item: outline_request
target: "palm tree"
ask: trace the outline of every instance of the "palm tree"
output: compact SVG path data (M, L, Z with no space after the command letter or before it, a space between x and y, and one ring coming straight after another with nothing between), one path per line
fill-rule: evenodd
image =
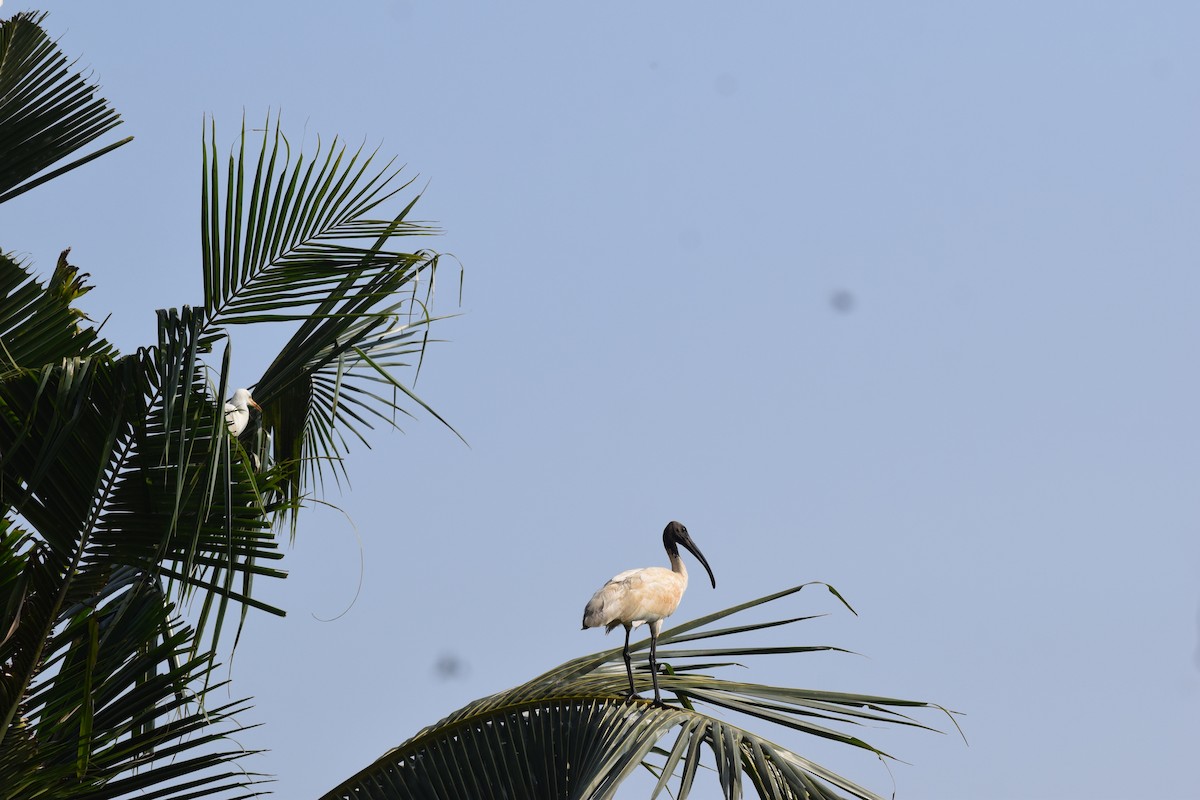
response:
M814 619L811 615L712 629L712 623L792 595L813 584L804 584L746 602L680 625L659 635L659 659L670 662L658 682L676 701L659 706L645 699L626 700L626 675L621 647L574 659L526 683L472 703L423 730L326 794L320 800L412 800L418 798L609 798L638 767L648 769L657 779L651 798L674 786L676 800L687 798L702 767L705 750L711 754L714 775L724 798L741 798L745 779L760 798L807 798L815 800L848 796L865 800L883 800L879 795L764 737L698 709L704 706L861 748L881 758L891 757L841 727L885 723L933 730L897 709L945 709L928 703L873 696L755 684L711 676L705 672L741 665L729 660L839 649L825 645L733 646L670 649L671 645L734 636ZM642 691L650 687L650 674L644 668L639 674ZM828 585L824 585L852 612L839 593ZM645 650L648 639L630 647Z
M244 128L229 156L218 153L215 125L205 125L201 206L203 291L200 305L159 311L157 341L132 353L119 353L74 305L90 289L65 250L48 282L39 282L27 264L0 250L0 731L0 798L247 797L259 793L260 778L235 763L249 754L232 740L247 704L204 702L220 684L214 675L231 625L239 627L249 608L284 613L254 598L254 578L283 578L277 539L328 475L338 479L349 439L366 440L373 426L426 407L396 375L424 354L437 252L402 247L402 237L429 235L435 229L409 219L416 199L391 163L376 166L376 153L349 150L337 141L309 156L291 146L278 124L269 122L255 147ZM126 138L66 162L121 122L117 114L67 60L41 27L42 15L18 14L0 23L0 204L130 141ZM252 389L264 413L236 439L228 434L223 416L236 326L291 325L291 336ZM188 624L176 609L181 602L193 609Z

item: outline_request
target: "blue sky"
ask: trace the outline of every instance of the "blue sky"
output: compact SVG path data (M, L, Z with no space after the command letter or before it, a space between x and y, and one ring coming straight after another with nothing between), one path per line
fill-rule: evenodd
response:
M48 273L63 246L97 286L85 306L124 350L152 341L155 308L199 302L199 145L203 115L214 115L222 145L231 146L244 112L253 124L278 110L295 140L337 135L397 155L426 189L417 214L447 229L433 245L465 265L461 307L455 268L443 272L436 310L462 315L440 323L416 389L468 439L468 448L427 416L352 453L350 490L306 518L286 563L292 577L261 591L291 612L285 620L253 616L232 667L235 695L256 697L245 745L271 748L253 767L277 774L280 797L315 796L454 708L618 640L578 629L582 604L618 570L665 562L658 537L668 519L683 520L715 569L717 590L695 581L678 614L682 620L809 579L834 583L861 614L835 613L798 632L804 642L839 644L869 657L819 654L753 667L758 680L933 700L960 711L968 740L911 731L870 731L866 737L908 763L892 766L898 798L1186 797L1196 793L1195 743L1200 740L1200 369L1200 226L1200 9L1191 3L520 3L301 3L111 4L61 0L45 23L120 109L133 144L4 207L3 243ZM777 738L887 795L894 780L871 758L779 733ZM269 361L273 339L247 330L234 338L235 382L250 383ZM824 595L801 593L787 612L836 611ZM462 667L450 678L435 669L447 657ZM7 0L4 14L39 6Z

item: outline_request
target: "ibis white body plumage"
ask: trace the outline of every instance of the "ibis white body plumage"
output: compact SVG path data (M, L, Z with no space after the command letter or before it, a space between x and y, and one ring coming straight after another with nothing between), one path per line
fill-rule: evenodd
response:
M664 530L663 540L671 568L649 567L625 571L615 576L597 591L584 608L583 629L604 626L606 633L619 626L626 628L624 656L630 685L630 697L636 696L629 650L629 637L632 629L644 624L649 626L651 638L650 666L656 704L661 702L657 680L656 644L663 620L676 610L687 587L688 574L677 547L681 544L693 553L706 569L715 589L715 578L706 560L689 536L685 526L673 520Z
M596 593L586 606L583 623L584 628L605 626L607 633L621 624L633 628L645 624L658 625L677 608L687 586L688 575L680 557L676 555L672 569L650 567L625 571L612 578Z

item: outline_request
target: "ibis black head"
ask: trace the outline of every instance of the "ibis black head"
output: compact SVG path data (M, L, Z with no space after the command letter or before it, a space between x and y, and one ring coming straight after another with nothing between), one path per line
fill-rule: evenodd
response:
M691 538L685 525L677 521L671 521L664 530L663 536L664 546L670 554L678 554L677 545L681 545L691 552L700 562L708 573L714 589L716 585L715 577L706 559Z

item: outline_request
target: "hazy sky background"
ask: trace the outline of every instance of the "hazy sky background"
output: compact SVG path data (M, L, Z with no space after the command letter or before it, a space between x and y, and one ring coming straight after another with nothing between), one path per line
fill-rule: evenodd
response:
M469 449L428 416L351 453L352 492L328 497L346 511L309 513L286 562L291 578L259 589L289 617L252 616L232 668L233 695L256 697L243 744L272 749L246 766L278 775L279 797L314 797L460 705L620 639L578 629L583 603L614 572L664 562L659 533L670 518L684 521L716 572L717 590L695 580L676 622L810 579L834 583L856 608L797 628L793 642L842 645L869 657L817 654L754 664L746 679L931 700L960 711L968 741L912 730L861 733L907 763L892 766L898 799L1195 797L1200 726L1200 352L1200 5L1183 2L834 3L306 2L111 3L7 1L2 13L49 6L48 29L100 82L136 142L3 207L2 242L48 275L63 246L97 286L84 305L124 351L154 341L154 308L199 303L199 156L203 115L215 115L222 150L232 145L244 111L253 127L278 109L294 142L338 135L396 154L427 189L416 216L442 223L448 234L423 243L458 256L466 271L461 309L456 268L447 261L435 310L463 315L441 324L416 389L470 441ZM888 795L893 779L871 757L777 730L771 736ZM235 386L253 381L269 361L272 342L235 330ZM827 594L802 592L776 613L837 612Z

